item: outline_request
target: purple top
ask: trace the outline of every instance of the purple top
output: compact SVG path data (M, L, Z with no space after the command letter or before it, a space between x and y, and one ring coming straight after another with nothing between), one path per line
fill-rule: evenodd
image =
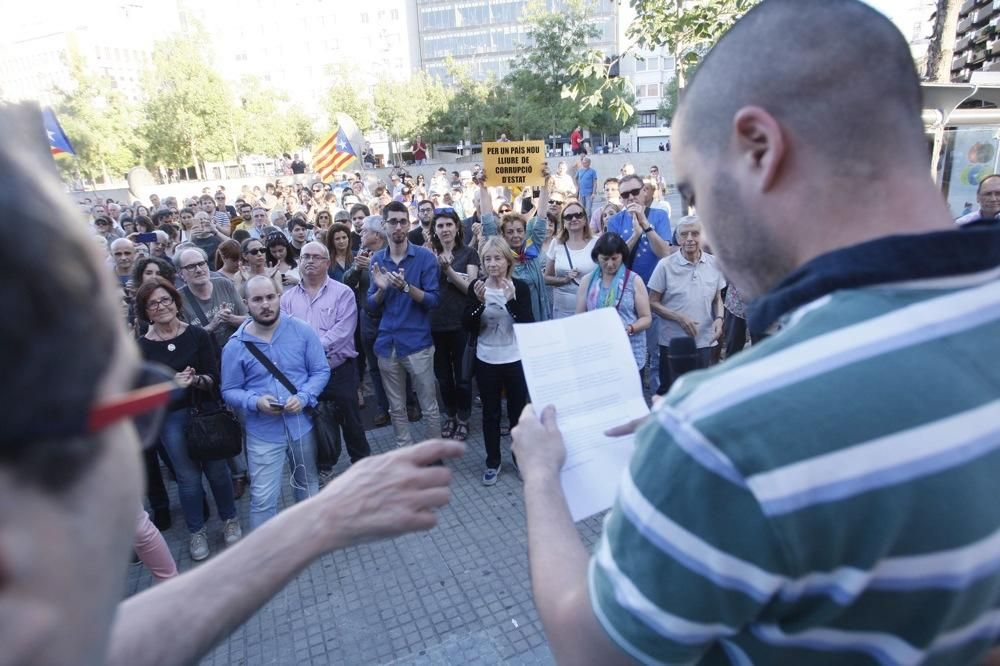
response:
M327 277L327 281L312 298L301 283L285 291L281 296L280 305L282 313L292 316L308 323L319 336L330 367L335 368L339 366L347 359L358 356L354 342L354 336L357 323L357 307L353 291L342 283Z

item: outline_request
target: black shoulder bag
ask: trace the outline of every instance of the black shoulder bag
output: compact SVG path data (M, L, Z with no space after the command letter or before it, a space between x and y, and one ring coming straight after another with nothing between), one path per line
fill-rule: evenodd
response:
M325 402L317 402L317 409L307 406L302 410L313 419L317 451L317 463L319 467L326 468L334 466L341 455L342 445L332 404ZM262 351L253 343L244 340L243 343L261 364L294 396L299 391Z
M227 459L238 455L242 452L243 440L243 430L237 418L225 405L221 399L204 400L194 397L194 389L189 389L190 393L189 421L185 428L185 442L189 457L195 461L211 461Z

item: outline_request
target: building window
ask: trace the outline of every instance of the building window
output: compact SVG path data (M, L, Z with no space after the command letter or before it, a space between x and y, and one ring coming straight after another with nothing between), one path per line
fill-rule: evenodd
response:
M657 115L655 111L642 111L639 116L639 127L647 128L657 127Z

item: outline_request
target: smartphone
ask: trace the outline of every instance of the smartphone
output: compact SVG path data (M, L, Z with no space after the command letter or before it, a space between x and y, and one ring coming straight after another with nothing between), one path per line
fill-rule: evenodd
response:
M274 400L268 400L268 404L270 408L275 410L282 411L284 410L284 403Z
M142 243L146 243L157 242L157 236L155 232L150 232L144 233L137 234L136 238L136 242Z

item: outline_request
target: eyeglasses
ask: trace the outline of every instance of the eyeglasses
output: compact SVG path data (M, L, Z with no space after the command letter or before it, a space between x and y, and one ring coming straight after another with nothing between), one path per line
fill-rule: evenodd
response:
M433 212L436 215L446 215L450 214L455 213L455 209L452 207L442 207L440 208L435 208Z
M642 187L637 189L629 190L620 190L620 195L623 199L635 197L639 196L642 191Z
M193 271L203 267L207 267L207 261L203 260L201 261L181 266L180 265L181 270L188 270Z
M324 255L314 254L300 254L300 263L310 263L314 261L317 262L328 260L328 257Z
M402 218L389 218L384 220L385 224L388 226L402 226L408 224L408 219Z
M255 256L264 254L268 251L264 248L254 248L246 251L246 254L253 255Z
M167 368L157 364L147 362L142 364L131 389L123 394L99 401L90 409L86 429L88 434L94 434L126 418L131 420L143 449L148 449L158 441L160 430L171 393L179 388L173 378L175 374Z
M561 200L550 199L549 202L550 207L554 205L558 206L562 206L565 202Z
M170 304L174 303L173 298L174 297L168 296L159 299L146 301L146 309L150 311L155 311L163 308L167 308Z
M576 212L574 213L563 213L563 220L576 220L585 219L585 212Z

